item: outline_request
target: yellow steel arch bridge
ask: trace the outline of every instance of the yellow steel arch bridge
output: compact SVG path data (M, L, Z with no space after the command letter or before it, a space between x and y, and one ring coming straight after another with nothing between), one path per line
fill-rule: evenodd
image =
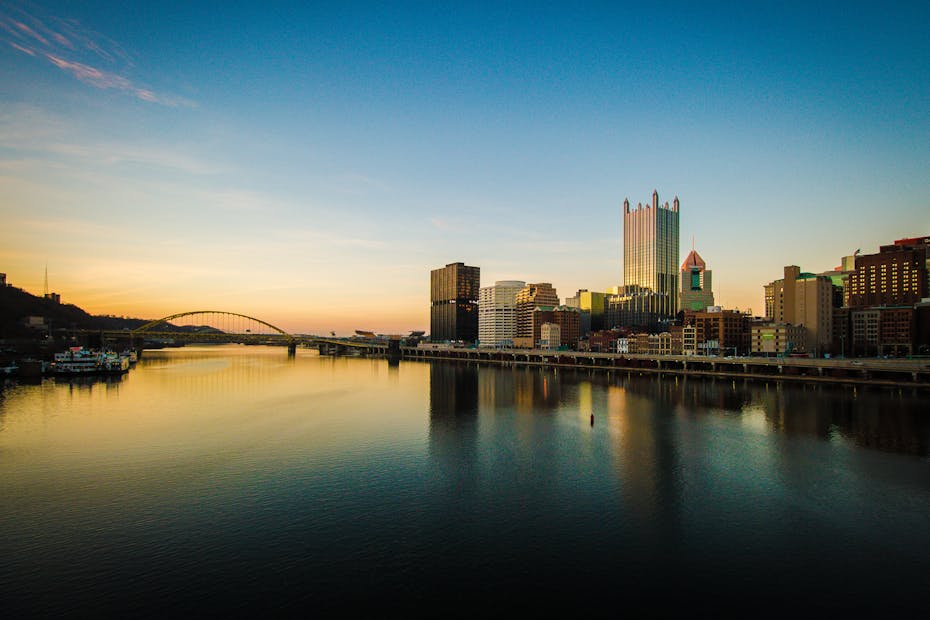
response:
M174 336L180 336L193 334L197 337L213 335L269 337L281 338L287 341L295 340L297 337L274 325L260 319L239 313L215 310L196 310L173 314L145 324L131 331L131 335L148 336L167 334ZM174 329L170 322L189 317L201 317L204 324L212 326L217 332L192 331ZM243 326L253 323L270 329L270 333L262 333ZM155 329L160 326L165 326L173 329Z
M386 344L353 341L346 339L308 335L294 335L275 325L261 319L240 313L218 310L196 310L172 314L150 322L130 331L104 331L103 335L110 339L128 340L141 349L146 342L179 344L194 343L229 343L286 345L291 352L299 345L316 348L322 351L332 352L351 349L372 353L384 352ZM185 326L174 325L182 318L189 324Z

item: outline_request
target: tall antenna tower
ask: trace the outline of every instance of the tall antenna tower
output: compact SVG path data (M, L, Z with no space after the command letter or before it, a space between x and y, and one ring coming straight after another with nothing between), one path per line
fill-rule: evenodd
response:
M48 276L47 261L45 266L44 285L43 297L48 299L48 292L49 294L48 285Z

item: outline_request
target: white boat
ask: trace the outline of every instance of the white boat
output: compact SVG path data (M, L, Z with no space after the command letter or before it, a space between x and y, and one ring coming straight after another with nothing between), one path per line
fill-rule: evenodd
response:
M124 358L113 352L92 351L81 347L71 347L67 351L54 354L53 370L56 374L65 375L110 374L120 374L128 371L130 363L128 357Z

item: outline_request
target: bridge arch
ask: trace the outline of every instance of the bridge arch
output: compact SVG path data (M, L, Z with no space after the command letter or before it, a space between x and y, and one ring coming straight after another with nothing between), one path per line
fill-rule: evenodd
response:
M151 330L159 325L164 324L176 319L188 316L213 314L214 315L224 315L238 317L256 322L265 326L279 333L290 341L296 340L295 336L272 324L257 318L239 313L225 311L211 310L198 310L178 313L147 323L131 331L130 333L141 335Z

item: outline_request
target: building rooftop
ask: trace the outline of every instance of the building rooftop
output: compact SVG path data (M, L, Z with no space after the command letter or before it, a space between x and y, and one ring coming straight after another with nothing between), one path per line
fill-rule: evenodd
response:
M706 263L695 250L691 250L691 251L686 258L681 267L681 271L690 270L695 268L706 269Z

